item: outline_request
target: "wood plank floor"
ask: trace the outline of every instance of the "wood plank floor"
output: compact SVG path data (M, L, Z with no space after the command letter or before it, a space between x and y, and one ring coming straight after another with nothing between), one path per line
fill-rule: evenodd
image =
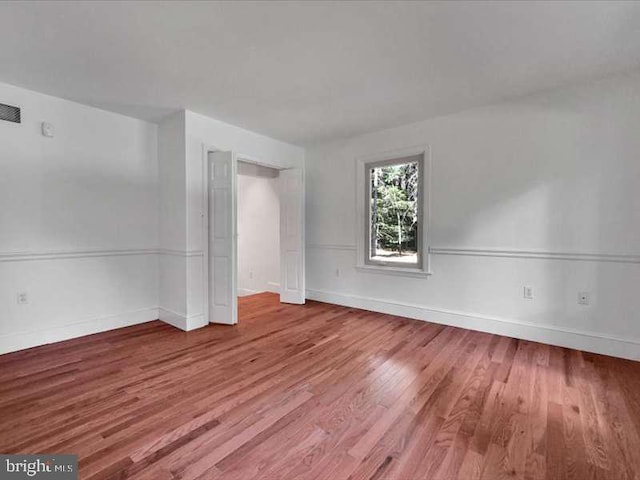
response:
M80 479L132 478L154 480L187 479L400 479L640 479L640 363L315 302L302 306L281 305L271 293L241 299L239 327L212 326L185 334L159 321L0 356L0 453L76 453L80 459Z

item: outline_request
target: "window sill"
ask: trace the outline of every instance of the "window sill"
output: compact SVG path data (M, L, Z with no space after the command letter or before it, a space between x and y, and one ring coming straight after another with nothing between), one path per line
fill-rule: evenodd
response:
M368 273L399 276L418 278L425 278L431 276L433 272L421 270L416 268L408 268L374 265L356 265L356 270L363 273Z

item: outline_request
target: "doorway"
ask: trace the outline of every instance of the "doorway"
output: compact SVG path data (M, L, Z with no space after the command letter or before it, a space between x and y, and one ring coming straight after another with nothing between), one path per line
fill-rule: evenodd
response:
M204 287L204 311L209 323L236 324L238 320L237 296L239 291L238 278L243 275L241 294L255 289L244 285L252 285L262 288L264 279L267 289L279 291L281 303L305 304L304 225L304 196L303 173L302 168L284 168L280 165L270 164L228 151L220 151L204 146L203 162L205 185L205 196L203 205L204 259L203 265ZM260 280L256 277L256 269L246 268L248 260L260 254L253 252L248 255L245 250L242 266L238 261L238 246L241 240L243 250L250 245L261 248L254 238L246 238L249 234L262 235L259 231L244 223L246 219L241 220L245 238L239 240L238 205L238 168L246 177L248 172L269 177L276 174L265 169L276 170L278 175L272 177L277 185L278 227L277 241L279 257L279 282L273 280L273 269ZM244 184L247 179L243 178L239 181ZM273 217L270 226L275 227Z
M237 269L238 293L240 297L266 292L280 293L280 224L279 170L239 159L237 169L237 243L238 265Z

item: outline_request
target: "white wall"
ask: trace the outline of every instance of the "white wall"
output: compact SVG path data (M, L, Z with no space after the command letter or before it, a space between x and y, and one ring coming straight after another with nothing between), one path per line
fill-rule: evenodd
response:
M180 197L181 176L173 177L168 181L174 185L178 194L175 202L163 199L161 205L173 204L177 211L169 215L165 206L160 217L169 219L163 228L160 241L162 246L166 244L164 237L173 229L185 233L185 245L175 242L175 250L164 254L161 263L161 277L166 280L161 292L160 305L160 318L188 331L206 325L204 313L204 285L203 254L205 233L203 229L204 199L203 146L221 150L231 150L247 159L278 168L304 167L304 149L189 111L183 111L162 123L160 127L160 158L163 165L163 151L169 149L171 158L180 157L173 166L184 165L185 171L184 205ZM184 131L184 154L182 154L182 138L176 131ZM164 184L160 196L165 196ZM177 122L169 125L165 122ZM172 307L167 306L171 301Z
M304 150L187 111L176 112L157 125L0 83L0 102L22 106L22 125L0 122L0 353L12 351L159 318L186 330L203 325L202 228L202 143L239 152L278 166L303 166ZM55 138L45 138L39 133L42 120L54 124L56 131ZM17 293L27 292L28 304L18 305Z
M163 119L159 126L158 137L159 187L160 188L159 209L159 225L160 229L159 242L160 249L159 264L159 318L182 329L183 316L186 309L186 190L185 143L184 112L180 111Z
M237 193L238 257L238 295L248 295L264 291L279 292L280 270L280 250L278 170L240 161L238 165Z
M202 221L203 209L203 144L221 150L231 150L243 157L276 168L304 167L304 149L251 132L190 111L186 111L186 157L187 179L187 250L194 254L187 258L187 318L194 318L193 327L205 325L203 311L204 300L203 281L203 260L202 255L204 234ZM201 256L195 256L199 251Z
M636 74L544 93L503 103L311 148L307 151L307 282L309 297L565 345L640 359L640 225L640 75ZM432 154L431 220L429 231L433 275L427 279L401 278L355 271L355 157L429 143ZM578 291L591 292L590 306L577 305ZM524 300L522 290L525 285L534 287L534 300Z
M22 106L22 125L0 122L0 353L157 318L158 267L157 263L158 209L157 127L152 124L0 83L0 102ZM55 138L45 138L39 133L42 120L55 125ZM17 305L17 292L28 293L28 305Z

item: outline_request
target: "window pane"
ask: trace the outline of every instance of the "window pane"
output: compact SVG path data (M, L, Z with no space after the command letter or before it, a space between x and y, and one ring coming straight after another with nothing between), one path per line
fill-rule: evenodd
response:
M369 210L370 214L370 231L369 235L370 247L370 260L402 264L418 264L418 206L419 180L418 161L371 168L369 172L371 186L370 190L371 194Z

